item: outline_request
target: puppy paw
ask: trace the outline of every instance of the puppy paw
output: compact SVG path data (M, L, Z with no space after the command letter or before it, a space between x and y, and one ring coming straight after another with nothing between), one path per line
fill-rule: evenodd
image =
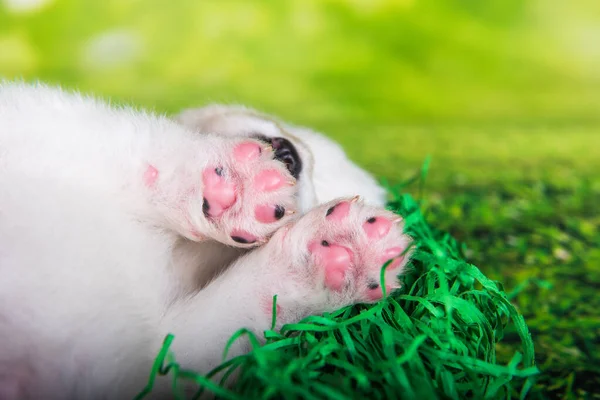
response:
M319 313L355 303L369 303L382 299L384 292L381 283L381 271L385 263L390 261L384 272L385 292L389 293L400 287L397 276L402 273L411 253L407 251L412 239L403 233L403 225L401 217L383 209L365 205L355 198L335 201L315 208L296 222L285 227L275 235L269 245L276 254L272 255L282 263L288 260L284 275L278 278L284 284L277 285L270 295L280 292L281 306L285 311L284 303L288 303L287 308L305 309L309 313Z
M295 212L295 180L288 172L284 164L274 159L273 148L252 140L244 140L234 146L229 154L224 155L222 160L205 168L202 175L203 187L203 214L220 232L220 241L239 246L250 246L263 243L271 233L281 226L285 217Z
M180 179L186 183L182 185L171 185L161 180L161 172L154 166L149 166L144 173L143 180L145 186L154 189L162 199L176 198L175 203L166 205L167 213L174 215L171 219L180 225L178 230L185 236L193 240L201 240L209 237L223 243L239 247L251 247L264 243L272 233L286 221L286 217L296 211L295 191L295 181L282 162L276 160L273 148L257 140L222 138L215 155L208 157L203 167L194 173L192 165L187 164L184 173L172 174L172 179ZM177 191L177 194L169 194L168 191Z

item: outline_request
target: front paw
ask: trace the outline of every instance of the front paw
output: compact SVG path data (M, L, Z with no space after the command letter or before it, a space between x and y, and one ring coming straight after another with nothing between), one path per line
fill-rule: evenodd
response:
M384 273L385 293L389 293L400 287L397 277L402 273L410 257L411 238L403 233L402 217L380 208L364 205L355 198L335 201L316 207L296 222L284 228L274 236L268 246L273 253L272 257L288 267L281 269L280 283L274 283L271 290L266 293L267 297L277 293L281 312L290 316L293 309L302 311L306 314L324 312L355 303L370 303L381 299L384 294L380 279L383 265L389 261ZM293 318L302 317L296 314Z
M211 237L224 243L240 247L249 247L264 243L272 233L286 221L286 217L296 211L295 190L295 180L282 163L274 159L274 153L272 148L258 141L246 139L233 141L217 159L204 168L202 175L202 216L209 222Z
M194 241L202 241L210 238L229 245L248 248L264 243L296 210L296 182L282 162L277 161L272 147L259 141L246 138L226 138L214 136L199 137L188 148L182 149L178 157L160 155L145 165L140 180L150 197L150 203L162 219L159 223Z

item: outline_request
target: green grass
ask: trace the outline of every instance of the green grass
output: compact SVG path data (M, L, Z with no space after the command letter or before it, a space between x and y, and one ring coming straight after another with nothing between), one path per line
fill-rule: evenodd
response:
M405 131L413 133L412 138L401 137L406 157L400 156L397 164L406 164L403 169L413 170L425 152L435 153L423 203L428 220L433 226L447 231L467 245L467 259L480 267L488 277L501 281L531 329L536 349L536 360L541 373L532 392L551 398L590 398L600 383L599 355L600 351L600 302L597 292L600 275L600 162L593 149L600 145L599 128L592 126L563 126L554 128L509 128L499 135L497 127L484 129L444 129L428 128ZM509 330L499 349L499 360L507 359L519 344L518 336ZM372 161L371 166L390 179L405 174L391 169L389 162L378 164Z
M600 280L600 244L598 232L600 221L598 210L600 192L584 181L575 182L571 189L557 186L548 181L521 181L505 185L481 186L463 186L460 191L430 206L431 223L447 228L457 237L467 241L469 260L480 266L489 277L502 280L506 288L514 293L511 298L525 317L534 338L538 365L542 372L537 385L539 391L557 398L584 398L595 393L600 382L600 370L598 366L600 317L597 284ZM507 334L507 341L499 348L499 353L512 350L511 336L516 341L516 335Z
M600 299L597 294L600 271L600 158L595 150L600 144L600 126L529 127L500 129L495 127L466 128L386 128L377 134L377 139L402 142L402 148L382 162L357 150L350 150L357 158L369 157L362 162L392 182L414 170L426 153L434 155L423 199L423 207L428 220L435 227L449 232L458 240L466 244L468 260L476 265L489 277L500 281L511 295L511 300L523 314L531 330L535 345L537 363L541 373L532 392L551 398L582 399L595 394L600 383ZM500 360L506 360L519 345L518 336L509 329L503 342L498 348Z

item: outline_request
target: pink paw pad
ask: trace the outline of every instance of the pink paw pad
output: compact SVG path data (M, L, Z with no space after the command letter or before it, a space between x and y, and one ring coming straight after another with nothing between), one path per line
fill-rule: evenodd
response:
M350 202L345 201L331 207L327 210L326 217L327 219L336 221L340 221L345 218L348 214L350 209Z
M236 229L231 232L231 239L236 242L238 243L247 244L251 244L256 242L257 241L257 237L245 231Z
M149 165L144 174L143 181L144 179L144 184L148 187L149 187L153 186L157 179L159 174L158 170L153 166Z
M392 259L394 260L388 265L387 270L390 270L395 268L403 261L403 257L401 257L403 250L401 247L393 247L385 250L384 254L380 260L382 264L383 264Z
M325 285L332 290L339 291L343 288L347 271L351 268L352 264L353 254L351 250L345 247L337 245L331 245L324 240L320 242L316 241L309 244L309 251L317 257L317 261L325 270Z
M383 298L383 291L378 283L374 283L370 284L367 292L367 296L369 300L373 301L377 301ZM386 294L389 294L394 288L390 285L386 285Z
M254 182L255 189L261 191L271 191L275 190L279 188L285 184L285 179L281 173L277 170L269 169L261 172L255 177Z
M236 199L235 186L233 183L227 181L223 176L223 169L219 167L217 168L208 168L203 171L204 199L203 210L205 214L212 217L219 217L223 212L234 204Z
M260 205L255 208L255 217L259 222L266 223L271 223L276 221L282 218L285 214L285 208L279 205Z
M240 162L244 162L253 160L259 157L262 151L260 146L256 143L252 142L245 142L236 146L233 151L235 159Z
M363 228L367 236L371 239L380 239L384 237L388 234L390 230L392 225L391 221L385 218L381 217L372 217L363 224Z

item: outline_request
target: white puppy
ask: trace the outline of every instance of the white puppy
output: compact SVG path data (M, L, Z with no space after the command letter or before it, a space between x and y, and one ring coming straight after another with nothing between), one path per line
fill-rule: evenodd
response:
M295 169L277 160L277 143L272 147L243 135L197 133L169 120L127 108L115 109L95 100L41 86L0 83L0 399L63 399L130 398L144 386L153 358L167 332L175 334L174 350L184 367L206 372L219 364L224 344L235 331L244 326L259 334L270 326L273 295L278 294L277 326L349 304L375 301L383 295L378 283L381 264L394 258L386 273L387 290L397 287L395 277L404 268L409 238L403 234L399 218L385 210L349 199L336 199L294 216L289 211L309 209L310 183L304 185L301 171L294 180ZM231 266L198 292L189 282L190 270L218 269L208 261L215 254L215 242L244 249L264 245L235 260ZM320 175L321 158L312 146L314 183L328 178ZM240 339L232 350L232 356L248 350L248 343ZM332 192L314 191L317 200L338 194L331 188ZM298 148L306 146L304 135L293 144Z

